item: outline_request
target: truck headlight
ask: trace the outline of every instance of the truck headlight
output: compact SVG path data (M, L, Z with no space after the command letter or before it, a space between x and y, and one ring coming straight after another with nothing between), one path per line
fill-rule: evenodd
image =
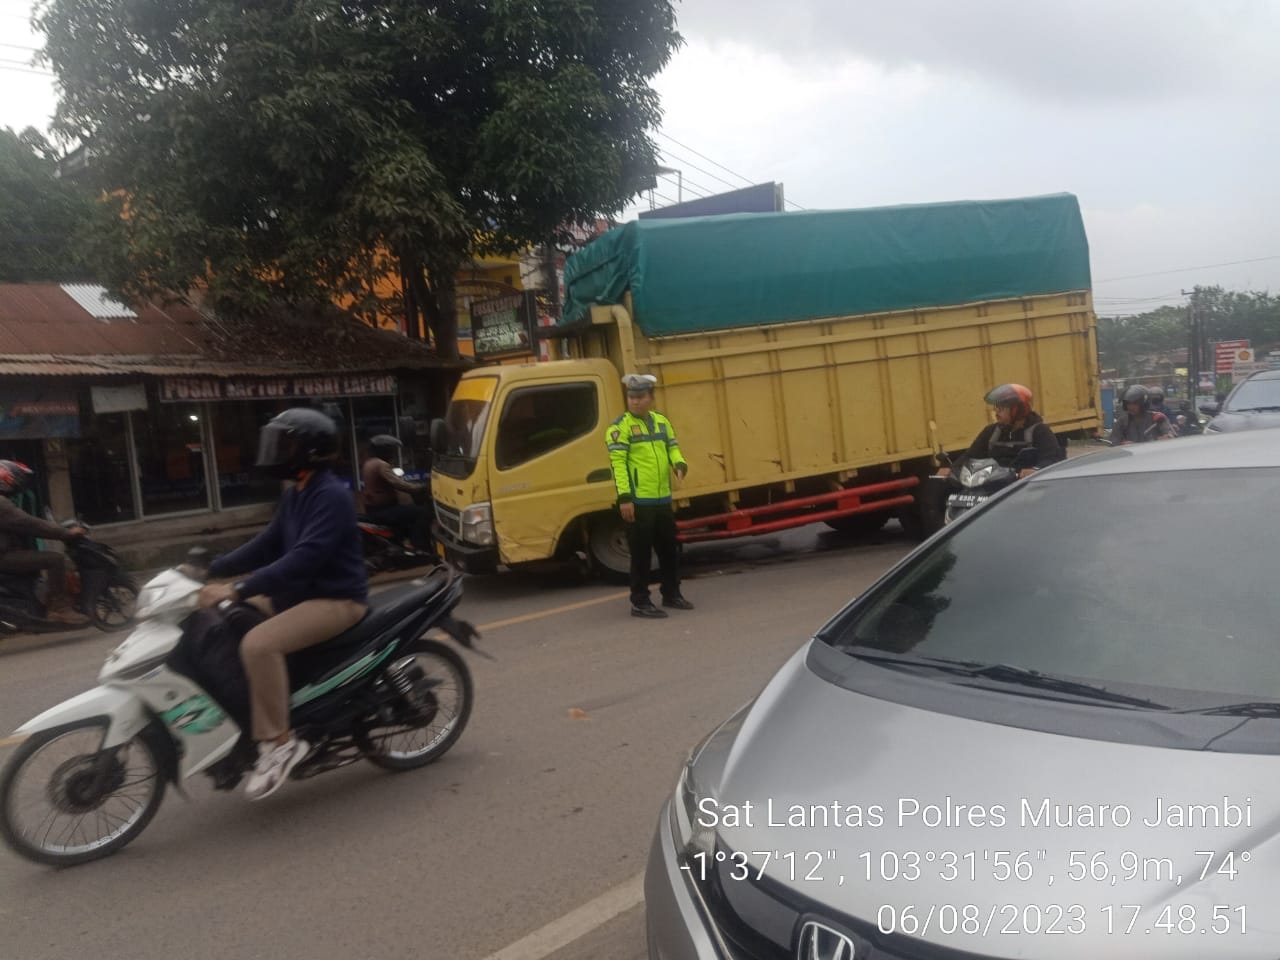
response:
M460 531L462 540L466 542L481 546L490 546L496 543L495 529L493 523L491 504L487 503L482 503L469 506L460 513Z

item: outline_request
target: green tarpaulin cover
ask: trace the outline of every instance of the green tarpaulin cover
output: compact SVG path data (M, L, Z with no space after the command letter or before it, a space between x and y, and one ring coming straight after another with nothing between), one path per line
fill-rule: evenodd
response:
M1090 289L1091 283L1087 241L1076 196L1061 194L1031 198L910 205L851 210L755 214L634 221L609 232L569 258L565 268L566 302L561 328L581 323L592 304L618 304L630 289L637 324L647 336L662 336L809 319L874 313Z

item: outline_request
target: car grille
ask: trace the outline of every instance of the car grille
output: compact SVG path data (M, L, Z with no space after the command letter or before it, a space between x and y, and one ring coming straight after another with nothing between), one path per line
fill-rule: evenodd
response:
M980 960L982 954L956 950L899 934L880 935L873 924L834 913L823 903L797 893L767 878L732 879L730 872L733 860L730 854L724 864L719 864L699 886L713 921L724 940L732 948L734 960L795 960L794 938L802 920L824 920L847 929L871 945L868 953L859 953L858 960Z
M457 539L461 540L461 512L445 506L437 501L435 505L436 518L442 528L449 534Z

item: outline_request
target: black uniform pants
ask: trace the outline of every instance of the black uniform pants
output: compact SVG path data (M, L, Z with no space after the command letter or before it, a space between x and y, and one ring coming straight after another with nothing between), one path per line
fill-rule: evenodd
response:
M679 551L674 514L671 505L645 505L635 504L635 522L628 526L628 540L631 557L631 598L633 605L649 602L649 582L652 551L657 553L661 578L661 594L664 599L670 599L680 595L680 584L678 568Z

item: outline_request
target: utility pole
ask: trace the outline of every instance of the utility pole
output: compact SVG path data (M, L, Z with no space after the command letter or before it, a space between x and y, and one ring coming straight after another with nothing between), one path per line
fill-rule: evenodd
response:
M1194 408L1198 392L1199 376L1201 363L1200 350L1201 346L1198 334L1194 295L1182 290L1182 295L1193 297L1188 304L1188 362L1187 395Z

